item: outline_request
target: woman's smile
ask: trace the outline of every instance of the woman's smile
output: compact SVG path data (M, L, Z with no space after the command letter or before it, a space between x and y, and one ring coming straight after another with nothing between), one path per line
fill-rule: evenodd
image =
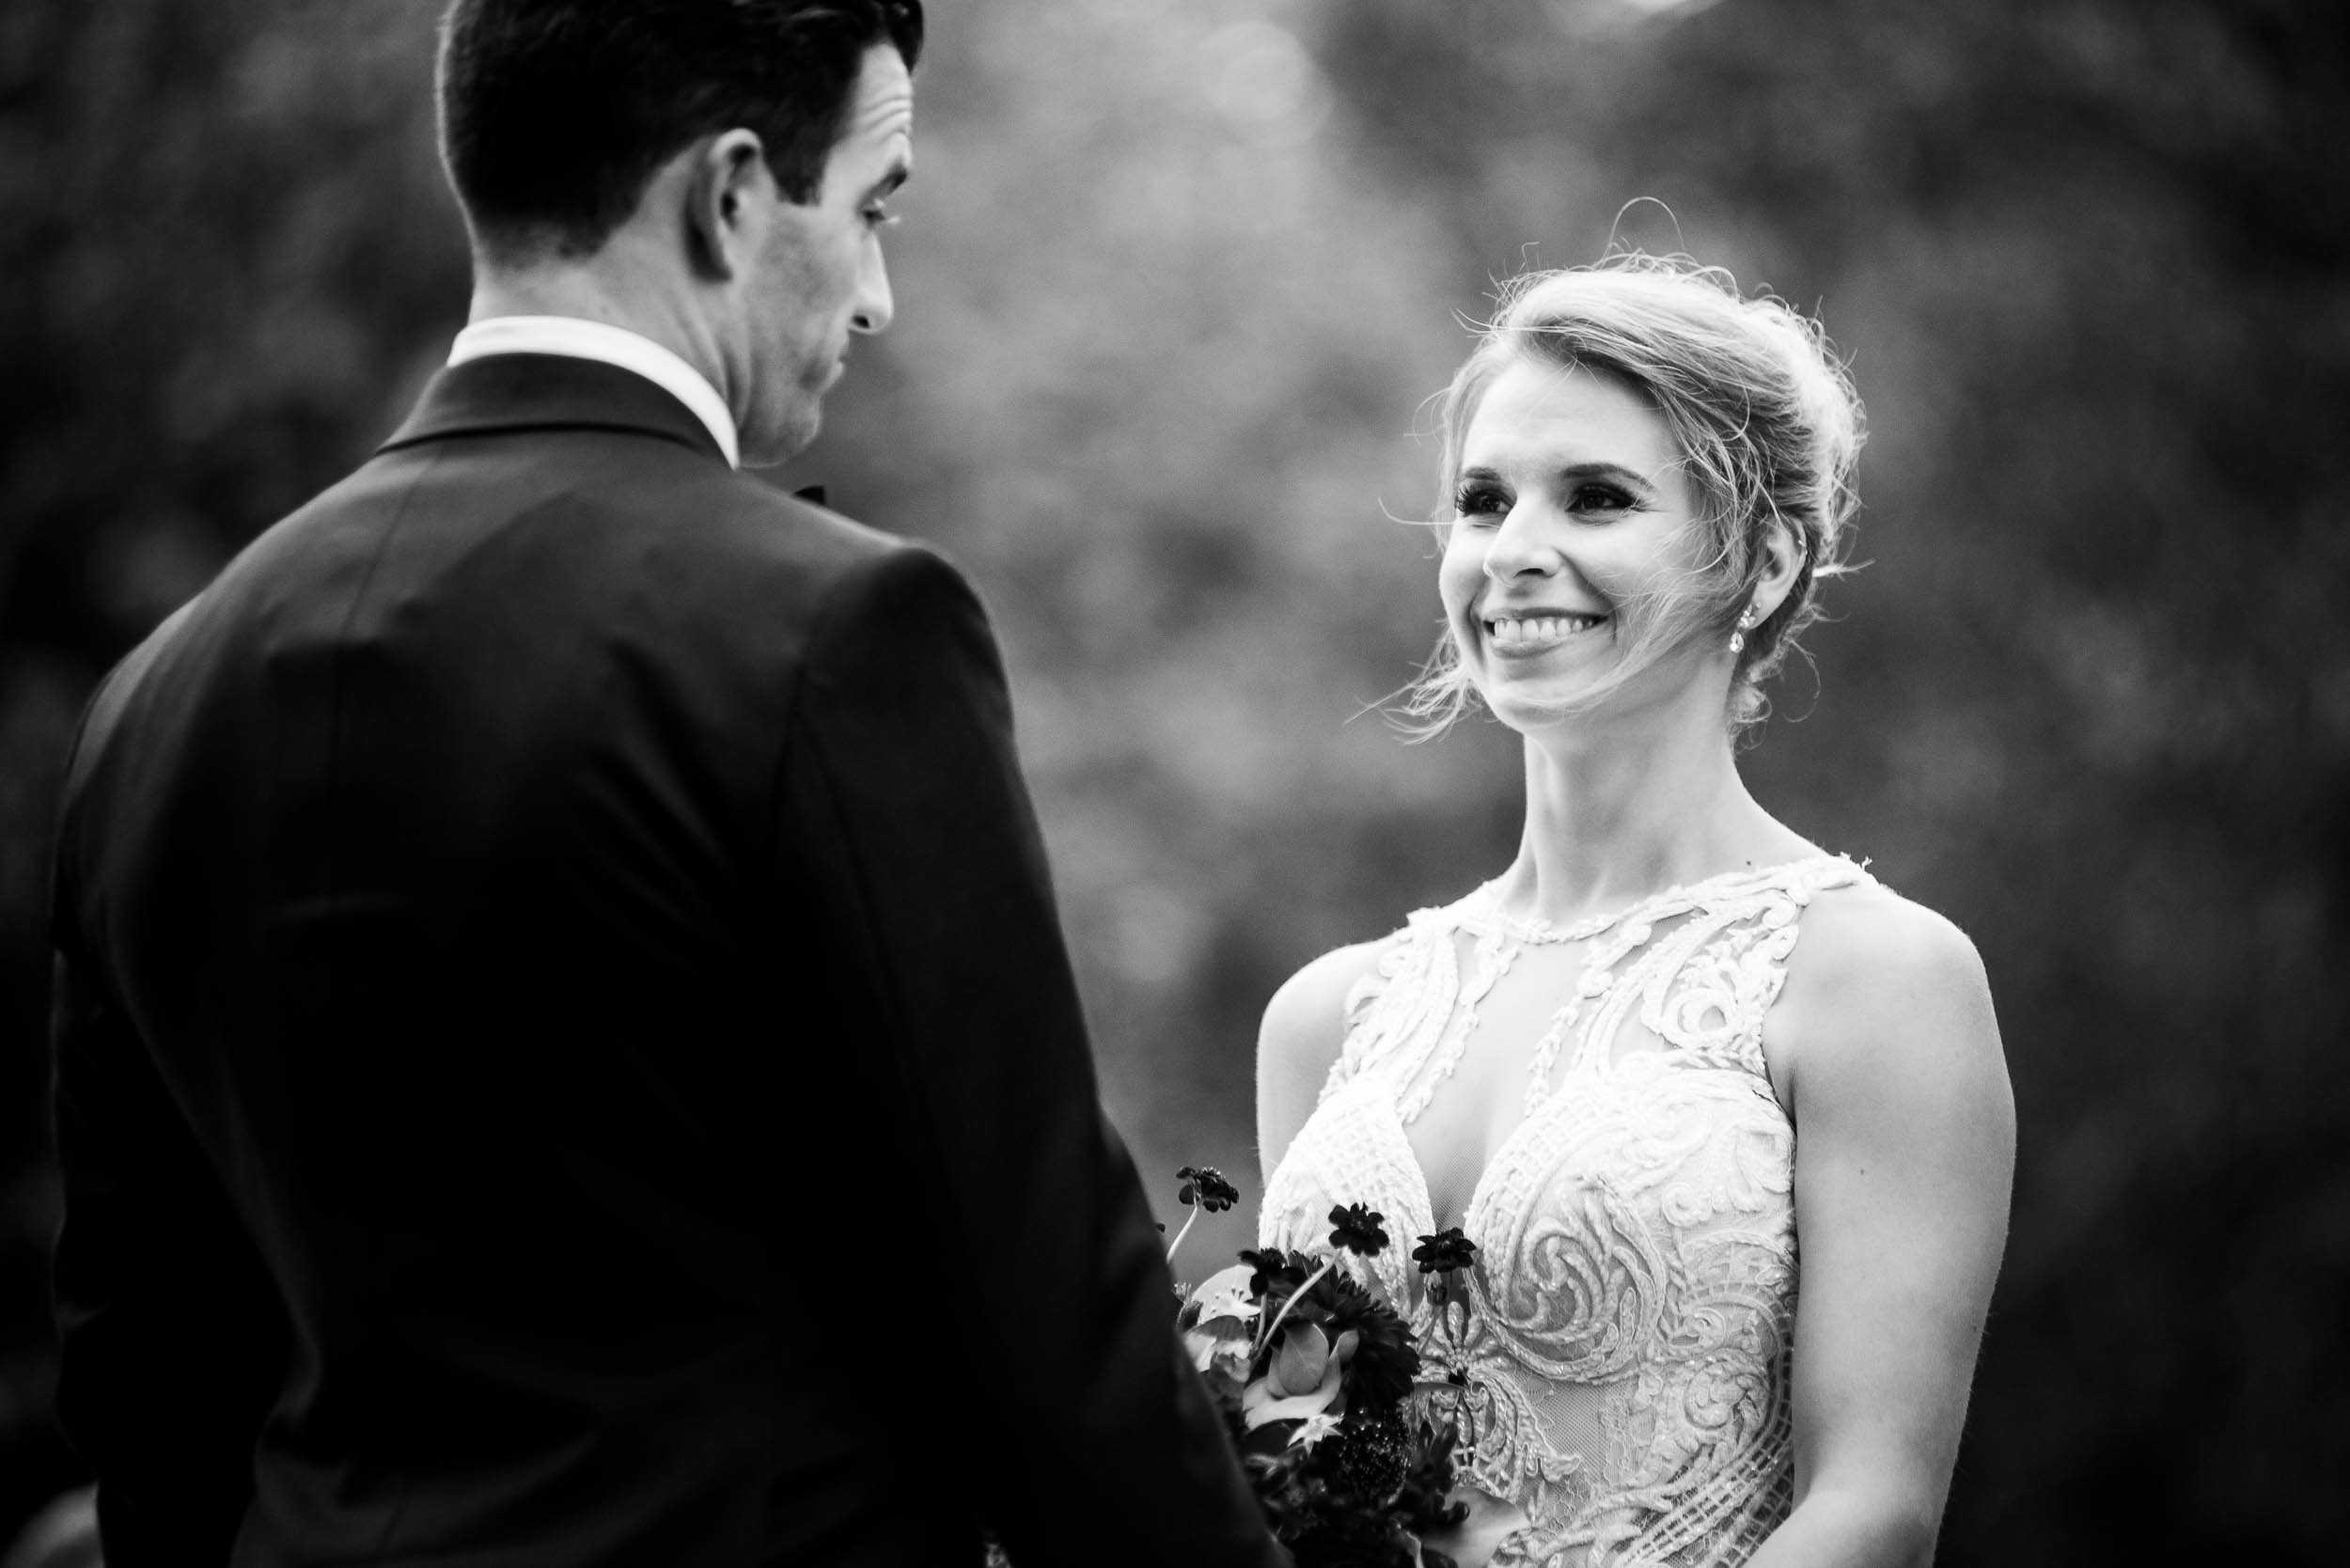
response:
M1495 653L1506 657L1529 657L1552 651L1609 623L1606 615L1559 611L1519 611L1481 619L1487 645Z

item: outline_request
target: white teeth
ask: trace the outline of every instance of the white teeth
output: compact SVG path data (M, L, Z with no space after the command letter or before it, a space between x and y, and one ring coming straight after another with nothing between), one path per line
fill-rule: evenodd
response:
M1606 623L1605 616L1567 615L1496 619L1487 622L1492 639L1497 647L1509 648L1559 643L1574 635L1594 629Z

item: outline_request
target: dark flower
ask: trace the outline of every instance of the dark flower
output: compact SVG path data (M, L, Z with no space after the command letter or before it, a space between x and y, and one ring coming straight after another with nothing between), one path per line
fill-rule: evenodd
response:
M1312 1294L1323 1329L1334 1339L1352 1330L1359 1337L1355 1353L1346 1365L1344 1387L1351 1409L1374 1412L1391 1408L1402 1400L1418 1379L1422 1362L1408 1325L1392 1308L1342 1273L1333 1272L1317 1284Z
M1277 1247L1260 1249L1242 1249L1237 1256L1253 1270L1249 1284L1250 1294L1260 1297L1271 1297L1278 1286L1280 1294L1285 1295L1302 1284L1310 1271L1306 1258L1301 1254L1294 1261Z
M1453 1455L1459 1440L1458 1429L1449 1422L1441 1428L1422 1419L1411 1432L1412 1461L1409 1473L1392 1505L1395 1516L1418 1535L1460 1524L1467 1515L1466 1504L1449 1500L1456 1478ZM1427 1555L1432 1565L1437 1555L1432 1552Z
M1350 1420L1327 1448L1324 1463L1334 1487L1361 1504L1378 1507L1398 1492L1411 1472L1417 1452L1402 1419L1394 1411Z
M1434 1235L1422 1235L1412 1255L1422 1274L1443 1274L1467 1269L1474 1265L1478 1248L1459 1227L1447 1229Z
M1336 1248L1351 1251L1367 1258L1376 1255L1389 1244L1383 1227L1384 1215L1357 1203L1336 1207L1330 1212L1331 1244Z
M1218 1213L1232 1207L1239 1200L1239 1190L1214 1168L1184 1166L1176 1173L1183 1184L1179 1191L1179 1200L1187 1206L1196 1202L1208 1213Z

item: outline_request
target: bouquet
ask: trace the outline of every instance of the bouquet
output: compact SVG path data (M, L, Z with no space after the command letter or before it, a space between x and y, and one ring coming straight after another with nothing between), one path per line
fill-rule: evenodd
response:
M1421 1546L1420 1533L1461 1522L1466 1508L1449 1500L1462 1405L1409 1399L1423 1379L1420 1348L1403 1317L1338 1265L1342 1253L1371 1259L1388 1246L1383 1216L1355 1203L1331 1210L1328 1255L1253 1249L1189 1293L1178 1313L1178 1328L1226 1422L1268 1523L1303 1568L1451 1568L1449 1558ZM1458 1274L1472 1263L1476 1248L1457 1229L1423 1239L1414 1254L1449 1325L1451 1302L1465 1303ZM1174 1244L1179 1247L1201 1211L1217 1212L1237 1200L1238 1191L1212 1168L1185 1167L1179 1199L1196 1209Z

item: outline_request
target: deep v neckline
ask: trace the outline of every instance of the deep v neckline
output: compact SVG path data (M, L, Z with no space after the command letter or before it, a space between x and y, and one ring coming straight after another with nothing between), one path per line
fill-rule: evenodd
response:
M1489 1181L1513 1145L1551 1107L1547 1105L1519 1119L1508 1134L1490 1151L1472 1185L1456 1225L1476 1240L1474 1227ZM1432 1184L1391 1096L1382 1098L1382 1106L1401 1146L1403 1157L1417 1181L1418 1198L1432 1234L1441 1231Z
M1857 866L1848 856L1824 852L1763 867L1728 870L1687 884L1676 884L1636 900L1609 915L1589 917L1563 929L1563 940L1598 944L1611 933L1633 923L1653 924L1657 908L1684 902L1691 912L1727 896L1716 889L1749 883L1748 895L1786 882L1800 872L1822 865ZM1558 1103L1556 1092L1522 1115L1486 1154L1470 1185L1456 1224L1469 1233L1486 1202L1489 1185L1507 1156ZM1498 878L1476 888L1460 905L1462 918L1446 941L1464 932L1480 935L1487 921L1518 930L1522 939L1531 931L1554 931L1542 917L1512 917L1498 908ZM1409 1087L1409 1074L1380 1101L1416 1182L1418 1198L1432 1232L1440 1229L1433 1184L1412 1139L1400 1102ZM1589 948L1570 984L1585 988L1590 974ZM1653 933L1647 931L1610 963L1608 970L1646 944ZM1614 1069L1613 1058L1600 1063L1603 1073Z

